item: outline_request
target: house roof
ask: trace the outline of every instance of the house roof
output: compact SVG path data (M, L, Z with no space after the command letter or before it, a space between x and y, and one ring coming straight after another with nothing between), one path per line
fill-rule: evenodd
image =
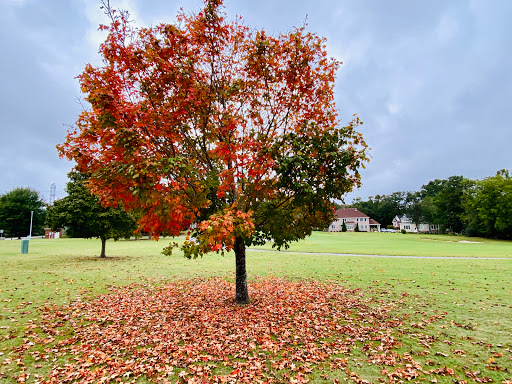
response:
M371 225L380 225L380 223L379 223L373 219L370 218L369 223Z
M409 223L410 221L410 219L405 215L396 215L394 219L392 220L398 223Z
M350 218L363 217L367 218L370 217L366 215L355 208L346 208L344 209L338 209L335 213L336 217L341 218Z

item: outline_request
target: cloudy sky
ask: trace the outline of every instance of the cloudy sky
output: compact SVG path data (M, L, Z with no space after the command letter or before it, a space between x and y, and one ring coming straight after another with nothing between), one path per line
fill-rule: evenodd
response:
M363 188L347 196L347 202L354 198L405 190L418 190L430 180L457 175L478 179L495 174L498 169L512 168L512 26L512 1L506 0L356 0L225 0L227 15L241 15L247 25L276 34L303 24L307 16L309 30L328 38L328 53L343 62L336 84L337 105L345 122L356 112L364 122L362 130L370 147L372 158L363 174ZM83 70L86 63L99 64L98 47L104 37L96 28L107 21L102 13L99 0L0 0L0 72L2 79L0 90L0 195L20 185L38 190L44 199L48 200L52 183L56 184L56 198L65 196L66 175L74 164L58 158L55 145L63 141L68 127L74 123L81 107L77 101L81 96L75 76ZM110 0L114 7L129 10L137 25L144 26L173 21L179 8L194 12L202 7L202 0Z

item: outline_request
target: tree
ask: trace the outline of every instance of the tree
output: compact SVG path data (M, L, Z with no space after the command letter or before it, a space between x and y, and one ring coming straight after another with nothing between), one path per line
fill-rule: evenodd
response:
M433 197L427 195L422 197L421 202L421 214L423 222L429 224L439 224L442 230L447 227L441 225L439 221L438 210L435 204Z
M463 206L465 210L464 217L467 222L467 230L470 235L476 235L487 237L506 239L512 239L512 178L508 170L501 170L495 176L486 178L476 182L472 187L467 190L463 200Z
M420 192L407 192L406 199L406 207L405 212L407 216L411 221L411 222L415 224L417 229L419 230L419 224L424 221L424 209L422 202L422 198Z
M353 200L352 207L356 208L380 223L384 228L392 224L393 219L396 215L405 214L405 204L406 192L394 192L390 195L378 195L369 197L368 201L363 201L358 198Z
M347 227L344 221L342 224L342 232L347 232Z
M112 21L111 25L100 27L110 32L100 49L105 65L98 67L88 65L78 79L91 109L82 112L74 129L59 148L61 155L76 161L78 170L91 172L90 188L106 205L122 201L127 208L142 210L141 227L149 233L175 235L195 224L182 248L186 257L197 257L212 251L234 250L236 269L236 303L248 303L249 299L247 288L245 250L247 246L272 240L278 249L310 234L313 228L325 228L334 218L332 202L361 184L359 170L366 158L367 146L357 128L361 123L356 115L346 126L341 126L334 101L334 79L340 63L327 57L325 40L300 28L275 37L262 30L253 32L239 20L227 21L222 9L222 0L206 0L204 9L192 16L179 13L177 25L164 24L151 28L136 29L129 24L127 13L113 11L107 2L104 6Z
M432 205L431 215L428 221L433 224L439 224L442 231L450 230L456 233L462 232L464 228L464 224L462 218L464 212L463 203L463 197L467 189L472 185L472 181L462 176L452 176L445 180L434 180L423 186L421 191L424 201L430 198Z
M36 235L44 232L43 227L46 213L45 204L40 198L38 192L27 188L16 188L11 191L1 196L0 197L0 229L4 230L5 234L16 237L28 236L30 232L31 216L31 211L33 212L32 217L32 234Z
M367 201L364 201L360 198L355 198L352 202L351 207L356 208L370 217L375 219L379 215L380 201L381 196L377 195L374 199L373 195L369 197Z
M67 185L67 191L68 195L62 199L55 201L53 205L49 207L47 221L50 227L54 230L61 228L66 228L67 235L71 237L90 238L100 238L102 243L100 257L105 258L106 240L112 238L116 240L122 238L128 238L133 234L137 226L135 221L130 215L126 213L122 206L116 207L103 207L98 198L90 193L86 187L87 176L81 173L75 172L71 172L67 175L70 181Z
M336 202L332 202L333 205L335 210L345 208L345 205L344 204L340 204Z

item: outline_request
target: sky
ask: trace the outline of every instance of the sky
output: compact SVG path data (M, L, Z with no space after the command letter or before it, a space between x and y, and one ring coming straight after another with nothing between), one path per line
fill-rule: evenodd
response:
M512 26L512 0L432 0L426 1L392 0L224 0L227 17L242 16L246 25L275 35L302 26L307 19L308 30L326 38L328 54L343 62L336 81L336 104L343 122L347 123L356 112L364 122L361 130L371 150L371 159L362 172L362 187L346 196L345 201L399 191L416 191L432 180L458 175L478 180L493 175L502 168L512 169ZM28 187L37 190L45 201L49 201L51 184L56 184L56 198L65 197L66 176L74 164L58 157L55 146L65 140L66 132L74 123L82 107L79 102L83 97L75 77L83 71L86 64L101 65L98 49L106 35L98 31L98 24L109 24L98 0L0 0L0 191L0 195L18 187ZM110 0L113 7L128 10L137 27L174 22L178 9L183 8L187 13L197 11L204 5L200 0Z

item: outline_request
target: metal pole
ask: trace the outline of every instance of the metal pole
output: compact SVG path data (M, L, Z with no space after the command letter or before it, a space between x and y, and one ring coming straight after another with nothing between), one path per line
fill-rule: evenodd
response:
M31 211L31 219L30 226L30 230L28 238L29 238L30 240L32 231L33 215L33 211Z

